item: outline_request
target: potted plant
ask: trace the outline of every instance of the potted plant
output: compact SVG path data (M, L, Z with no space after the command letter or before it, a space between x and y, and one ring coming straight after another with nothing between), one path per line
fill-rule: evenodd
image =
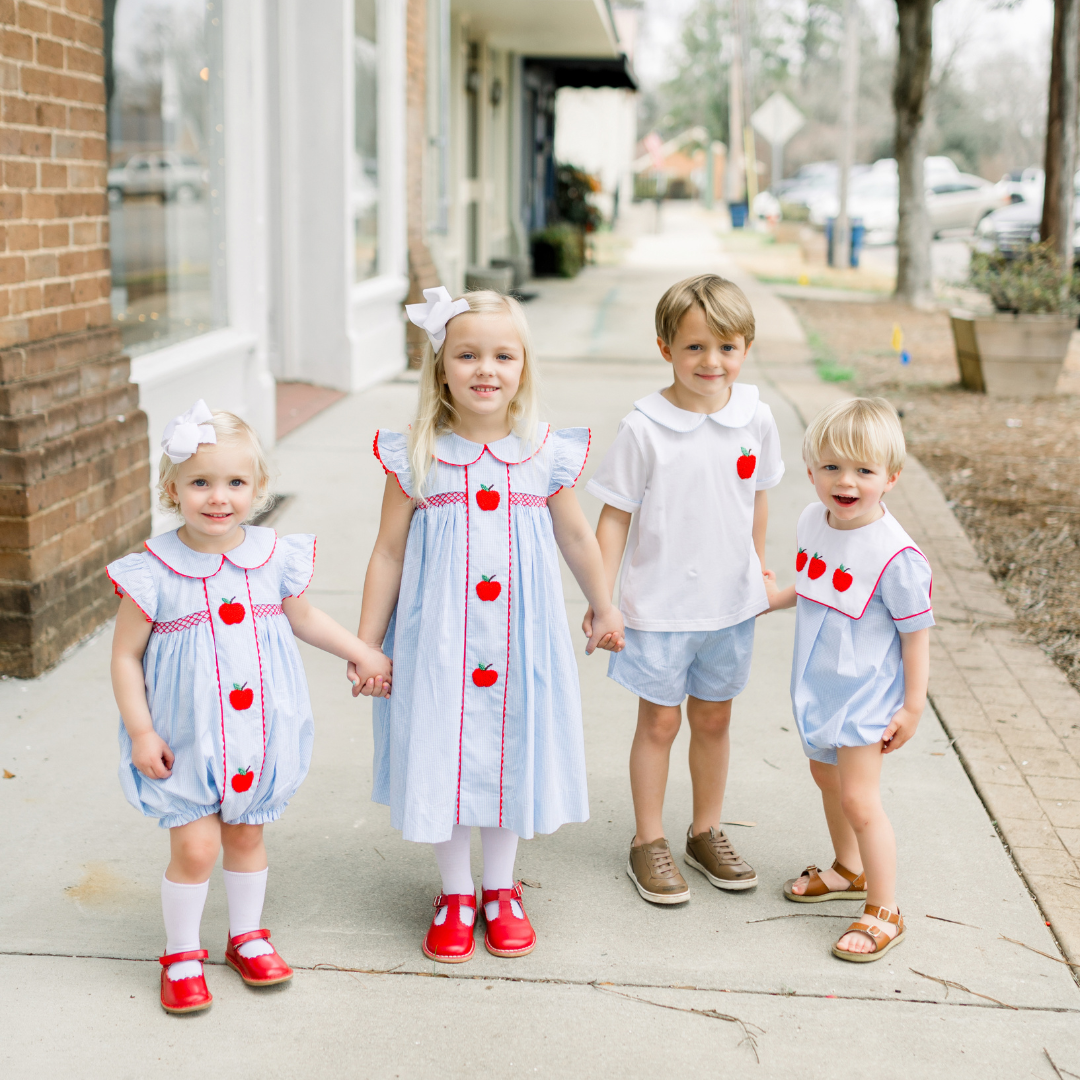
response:
M994 314L977 314L956 309L950 314L963 387L997 396L1035 396L1053 394L1078 317L1077 278L1071 267L1066 269L1048 243L1029 245L1017 252L972 252L969 282L972 287L988 295L995 309Z

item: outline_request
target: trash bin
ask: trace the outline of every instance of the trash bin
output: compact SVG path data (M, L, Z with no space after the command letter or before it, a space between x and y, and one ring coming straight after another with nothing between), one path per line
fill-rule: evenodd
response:
M748 214L748 207L746 203L735 203L729 205L729 210L732 228L741 229L745 227Z
M860 256L865 234L865 227L861 218L849 218L850 241L849 266L858 269ZM825 227L827 250L827 260L829 266L835 266L834 247L834 234L835 218L828 218Z

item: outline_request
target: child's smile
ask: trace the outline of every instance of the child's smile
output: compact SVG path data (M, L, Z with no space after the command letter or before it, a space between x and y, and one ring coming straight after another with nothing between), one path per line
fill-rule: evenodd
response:
M671 386L662 391L665 398L686 411L705 413L719 412L730 400L731 386L739 376L749 348L742 334L735 334L729 338L717 335L710 326L701 305L692 305L680 321L674 340L670 344L658 339L658 344L665 360L672 364L674 380Z
M878 463L851 460L830 452L807 470L820 500L829 509L829 524L836 529L855 529L871 523L882 516L880 502L882 495L894 486L899 476L899 471L890 475L886 467Z

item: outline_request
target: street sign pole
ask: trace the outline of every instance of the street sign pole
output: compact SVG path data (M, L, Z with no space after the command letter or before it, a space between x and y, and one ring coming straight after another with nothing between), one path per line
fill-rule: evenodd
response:
M753 128L772 145L772 186L774 190L782 175L783 149L787 141L806 123L803 114L781 92L776 92L751 116L750 121Z

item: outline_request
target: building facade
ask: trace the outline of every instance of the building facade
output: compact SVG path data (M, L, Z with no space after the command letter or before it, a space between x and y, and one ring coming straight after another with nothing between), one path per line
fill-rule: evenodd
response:
M151 518L158 438L167 420L199 398L245 417L273 447L277 383L294 380L354 393L393 375L409 361L402 301L436 282L461 292L472 275L502 263L518 282L529 273L529 233L545 223L553 196L555 95L560 86L631 86L608 0L45 0L0 1L0 673L35 676L113 612L104 564L172 522Z

